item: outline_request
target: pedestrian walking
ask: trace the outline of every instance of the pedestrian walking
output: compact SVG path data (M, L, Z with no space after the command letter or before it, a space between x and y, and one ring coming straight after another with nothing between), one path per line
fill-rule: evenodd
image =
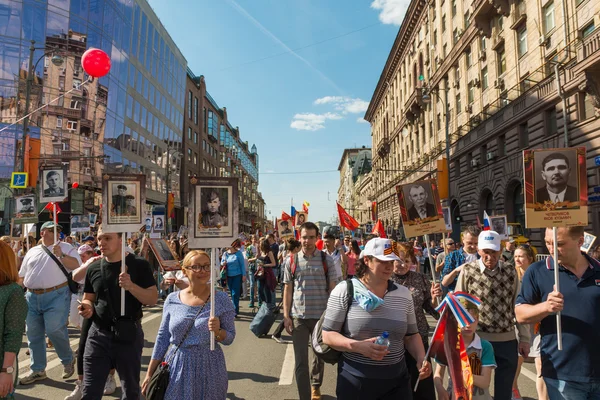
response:
M25 322L28 312L28 307L21 286L17 283L19 279L14 252L8 244L0 241L0 336L3 340L0 340L0 399L4 399L14 392L18 374L18 354L21 347L22 337L25 330Z
M170 378L164 400L190 400L194 399L213 400L221 400L226 398L228 385L227 369L224 354L219 344L230 345L234 340L236 333L234 320L235 314L234 306L225 292L215 292L215 304L214 317L210 318L210 275L211 267L209 255L203 251L193 250L184 258L182 268L190 283L189 287L181 291L170 294L164 303L162 320L157 336L151 360L141 389L145 395L150 380L161 360L170 360L169 365ZM210 332L214 332L216 344L215 351L210 351Z
M444 266L447 255L454 251L456 248L455 244L454 239L450 238L443 239L444 251L439 253L436 258L436 265L435 269L437 274L441 273Z
M249 282L249 294L250 298L249 305L250 308L254 308L257 295L258 292L257 287L257 281L254 275L256 272L256 263L259 252L259 241L257 236L251 234L251 242L246 248L245 257L248 262L248 274L247 274Z
M19 275L23 280L24 285L27 289L26 298L28 305L28 311L26 323L28 343L31 359L31 373L20 380L20 384L25 385L41 380L46 379L46 336L50 339L63 366L62 379L69 379L75 372L74 364L76 360L70 347L67 326L71 296L66 273L80 266L81 260L75 247L63 242L54 243L54 222L50 221L43 224L40 229L41 243L28 251L23 260ZM56 225L57 231L61 232L62 226Z
M347 279L351 279L355 274L355 270L361 251L358 244L357 240L351 240L348 252L346 252L348 265L347 272Z
M259 250L260 254L257 258L257 267L255 275L258 285L259 308L264 302L270 307L274 307L275 303L274 292L277 283L274 271L277 264L270 244L267 238L261 238L259 246Z
M236 318L239 313L239 305L243 281L244 283L246 279L246 265L243 253L240 251L241 243L239 239L236 239L228 249L223 254L221 258L221 267L226 268L227 280L227 286L229 287L230 293L235 308Z
M494 231L484 231L479 234L477 246L480 260L463 264L457 282L456 291L464 291L479 298L482 303L479 314L478 335L492 344L497 365L494 378L494 400L511 400L512 394L512 385L518 363L518 354L528 357L530 338L529 326L517 324L519 337L518 341L515 332L515 311L516 298L519 292L520 284L514 267L500 260L501 250L501 240L498 233Z
M393 272L393 262L399 260L396 244L389 239L375 238L367 243L356 270L356 276L352 279L354 295L349 305L346 281L341 283L331 292L323 324L323 343L343 352L338 365L338 376L336 390L337 397L344 400L412 399L409 374L405 360L405 350L416 359L419 366L419 379L425 379L432 374L431 364L425 360L425 352L422 340L419 334L411 293L407 288L394 283L391 279ZM389 346L374 343L383 332L388 332Z
M481 231L477 226L469 225L462 231L461 236L463 247L457 249L446 256L443 269L440 278L444 297L448 291L454 291L456 286L457 278L462 269L460 267L464 264L474 262L479 259L478 249L477 248L478 238Z
M558 245L558 260L560 292L555 289L554 272L557 262L551 257L533 264L525 272L521 291L517 299L516 316L519 322L528 324L540 322L542 373L550 400L579 399L600 399L600 342L597 337L600 330L600 314L597 307L600 302L600 262L579 251L584 239L584 227L562 227L557 229L557 241L555 245L552 229L545 229L545 243L551 255L554 251L554 246ZM558 351L556 313L561 311L563 349Z
M314 354L309 368L308 344L315 326L327 306L329 293L341 277L335 271L332 258L320 250L316 246L319 229L313 222L306 222L300 226L300 236L301 250L291 259L284 260L284 292L283 301L284 323L285 329L292 337L295 360L295 376L300 400L321 400L320 390L323 380L324 363Z
M158 293L152 270L148 262L131 254L126 255L125 261L127 272L121 272L122 259L121 254L123 233L105 233L100 226L98 236L102 258L93 262L88 268L85 281L83 301L79 308L82 316L87 319L93 318L85 346L83 378L82 400L96 400L101 398L110 369L115 367L119 375L123 392L122 399L135 400L140 399L140 387L139 382L144 335L141 325L142 305L153 305L157 303ZM121 288L125 289L125 314L120 316Z
M336 238L333 234L327 233L324 237L324 244L323 251L330 256L331 256L334 262L334 267L341 280L344 275L343 272L342 265L347 265L347 256L343 249L342 245Z
M299 241L290 237L286 242L284 251L280 251L280 256L282 257L282 261L281 265L283 266L283 260L287 259L291 256L293 256L298 253L301 249L301 245ZM278 325L278 326L272 335L272 337L275 341L279 343L283 343L282 338L281 340L281 335L284 329L284 320L282 319Z

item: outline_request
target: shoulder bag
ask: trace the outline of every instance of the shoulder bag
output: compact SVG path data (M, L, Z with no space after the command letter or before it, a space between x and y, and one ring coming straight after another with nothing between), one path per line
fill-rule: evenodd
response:
M104 267L104 259L102 259L100 267L101 271L104 290L106 297L107 304L112 315L112 321L113 323L111 329L113 333L115 341L126 343L130 343L134 342L137 335L137 322L134 318L125 315L121 316L116 313L112 303L112 299L108 289L108 282ZM120 286L118 290L121 290Z
M196 320L210 300L210 294L204 305L199 310L189 325L182 339L170 355L168 360L165 362L165 357L168 351L167 351L150 379L147 390L146 397L147 400L163 400L170 381L170 369L169 365L172 361L176 353L182 344L183 344Z
M43 249L46 253L58 266L66 277L70 291L74 294L77 294L79 291L79 284L72 279L72 272L68 272L64 266L59 260L45 245L41 245ZM60 244L55 244L58 245Z

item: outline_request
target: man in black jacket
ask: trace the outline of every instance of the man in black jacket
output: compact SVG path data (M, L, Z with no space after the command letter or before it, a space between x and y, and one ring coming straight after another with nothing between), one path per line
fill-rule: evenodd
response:
M549 201L554 203L567 202L574 202L578 201L577 187L568 186L571 170L568 157L562 153L552 153L543 159L542 164L541 175L546 184L545 186L536 190L536 203L542 203Z
M408 216L409 220L422 219L430 217L435 217L437 214L435 206L431 203L427 202L428 194L423 185L418 184L411 187L409 191L409 197L413 205L408 210Z

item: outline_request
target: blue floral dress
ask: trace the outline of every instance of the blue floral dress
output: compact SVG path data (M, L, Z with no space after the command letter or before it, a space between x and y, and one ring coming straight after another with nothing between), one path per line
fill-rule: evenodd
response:
M225 292L215 292L215 316L220 318L220 328L226 331L226 338L221 342L216 342L215 351L210 351L210 333L208 329L208 320L210 316L210 304L207 304L195 321L195 325L190 331L186 339L175 355L170 367L170 382L165 396L165 400L194 400L198 399L209 400L222 400L226 398L228 385L228 379L225 358L220 344L228 345L232 343L236 335L234 323L235 311L231 301ZM189 325L201 306L189 306L182 303L179 296L180 292L174 292L167 297L163 309L162 321L157 336L152 358L159 361L168 350L167 360L176 344L180 342Z

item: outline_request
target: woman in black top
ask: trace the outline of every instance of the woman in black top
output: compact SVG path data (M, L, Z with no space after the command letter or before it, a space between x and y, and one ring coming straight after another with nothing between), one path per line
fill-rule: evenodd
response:
M276 278L272 268L276 266L276 261L267 239L262 237L259 244L260 250L260 254L257 258L257 272L254 274L258 282L259 306L260 307L264 301L268 305L273 303L272 295L276 285ZM262 276L259 276L260 272L262 266Z

